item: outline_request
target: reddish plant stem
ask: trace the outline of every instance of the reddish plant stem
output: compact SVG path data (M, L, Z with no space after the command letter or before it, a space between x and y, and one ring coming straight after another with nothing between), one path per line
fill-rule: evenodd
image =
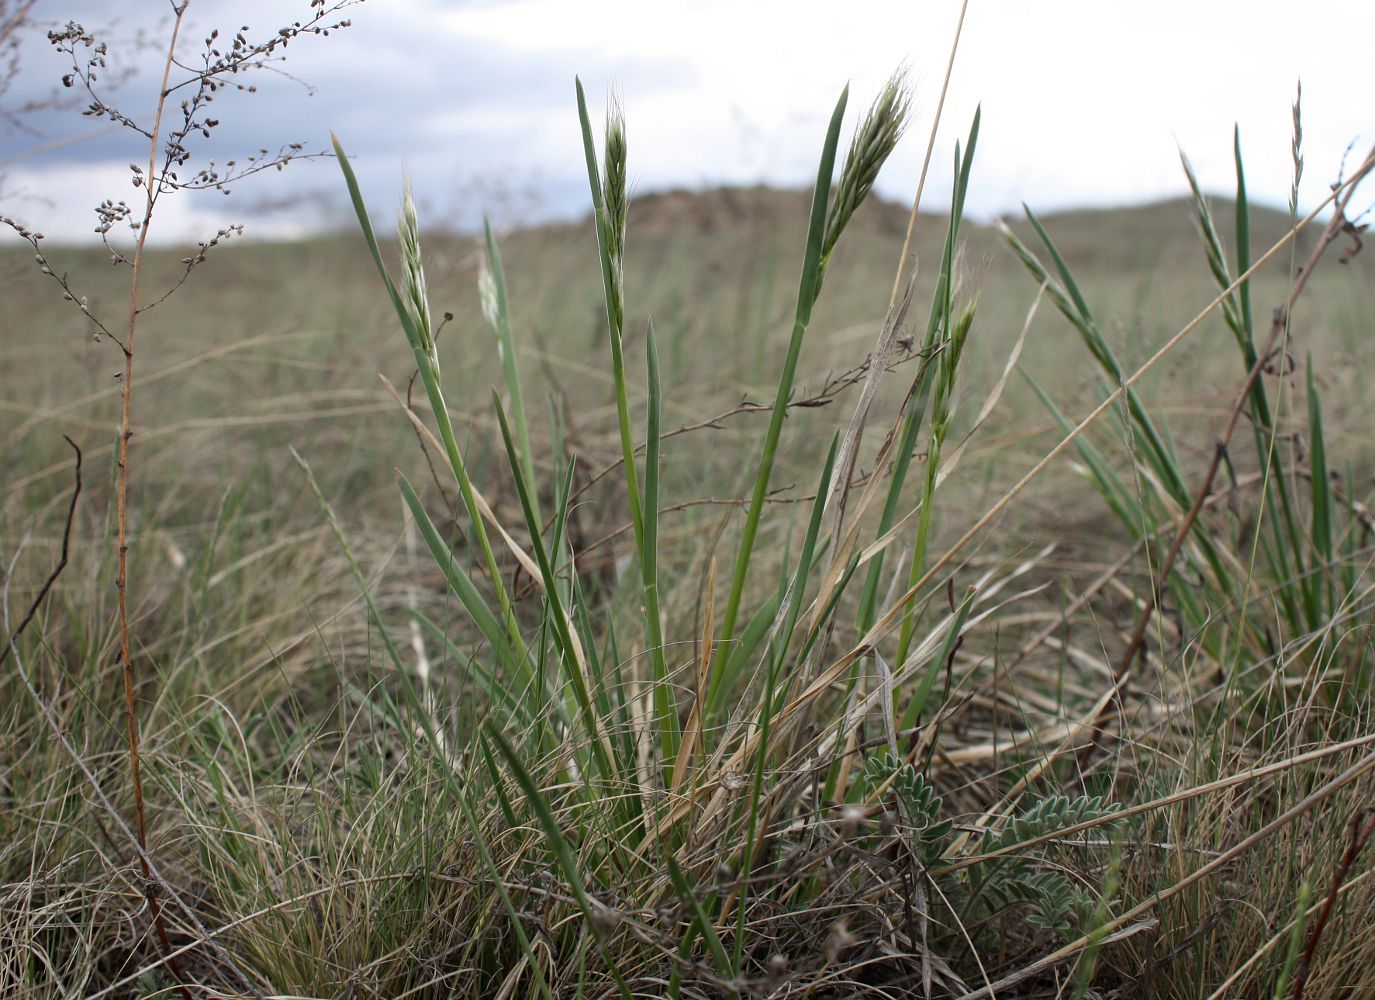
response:
M176 7L149 146L149 167L145 177L146 207L137 238L132 264L127 334L123 344L122 401L117 470L118 622L131 776L135 806L135 832L140 851L139 861L144 883L145 896L156 933L164 953L170 955L172 950L161 908L159 885L149 867L139 744L139 728L135 705L135 688L128 611L128 473L130 440L132 436L131 404L141 273L147 237L155 206L160 183L156 170L162 116L168 97L168 86L178 36L189 0ZM191 994L173 963L169 964L184 1000L191 1000Z
M1327 896L1314 924L1303 952L1296 966L1291 1000L1302 1000L1313 957L1332 910L1341 887L1348 873L1366 844L1375 832L1375 809L1366 809L1357 812L1349 821L1349 834L1347 847L1334 872Z

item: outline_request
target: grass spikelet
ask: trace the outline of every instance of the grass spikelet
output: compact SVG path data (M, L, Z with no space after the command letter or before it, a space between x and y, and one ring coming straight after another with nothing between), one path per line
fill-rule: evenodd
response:
M608 98L603 159L603 215L604 239L609 261L614 290L611 300L621 311L613 320L612 325L619 335L622 329L624 318L623 308L624 294L623 289L627 210L627 149L623 109L614 91Z
M899 70L890 77L856 129L844 161L840 177L827 219L822 250L822 271L849 220L871 191L881 169L903 134L910 114L911 95L904 71Z
M603 199L605 207L608 249L613 261L619 266L623 266L625 247L627 207L627 147L623 107L614 91L609 97L606 115L603 163Z
M404 178L402 203L397 228L401 254L402 276L402 301L417 332L423 349L438 368L437 350L434 339L420 241L418 217L409 176Z
M1291 216L1298 217L1298 195L1304 168L1302 114L1302 86L1300 80L1296 86L1295 98L1291 110L1292 133L1291 138L1291 155L1293 171L1289 207Z

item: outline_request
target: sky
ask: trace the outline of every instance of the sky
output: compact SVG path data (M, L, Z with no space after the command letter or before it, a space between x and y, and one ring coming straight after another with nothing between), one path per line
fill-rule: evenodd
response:
M830 111L847 82L851 96L845 134L892 71L905 66L915 99L912 124L877 184L882 197L910 204L937 106L961 0L696 0L368 0L345 11L353 26L324 38L300 38L286 49L286 61L256 75L257 94L225 94L214 107L223 123L200 153L222 160L291 142L324 151L334 129L349 152L378 222L392 217L408 172L426 225L471 230L486 211L500 228L578 217L589 208L574 95L574 76L581 75L595 122L613 91L626 109L631 194L733 184L810 185ZM1304 167L1300 205L1321 200L1351 143L1358 158L1375 139L1366 54L1375 36L1375 3L1353 0L1120 0L969 0L924 202L937 209L948 187L954 150L981 104L982 125L967 209L982 219L1018 212L1023 201L1039 211L1150 202L1186 191L1178 153L1186 151L1208 191L1233 190L1232 127L1239 126L1252 199L1284 206L1293 180L1291 107L1301 78ZM81 117L78 107L28 116L22 131L0 125L0 210L60 240L94 240L94 206L106 198L133 200L128 164L148 158L140 136ZM202 240L232 222L258 237L290 237L349 223L337 165L318 159L244 181L229 194L180 193L160 205L155 239ZM34 15L57 24L73 19L106 33L116 54L141 31L150 45L125 62L137 71L110 99L134 119L151 119L170 6L165 0L39 0ZM308 14L309 0L191 0L178 56L194 61L212 27L259 37ZM0 102L11 109L49 94L69 67L37 34L21 51L20 74Z

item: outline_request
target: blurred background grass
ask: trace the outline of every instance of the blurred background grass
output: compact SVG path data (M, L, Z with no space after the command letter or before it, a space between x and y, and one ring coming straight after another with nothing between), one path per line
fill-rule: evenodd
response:
M403 390L412 372L363 246L352 236L226 246L168 302L142 317L150 350L138 377L143 402L136 415L137 500L163 541L195 562L229 482L239 516L261 521L266 539L314 515L287 471L286 443L310 456L327 491L347 496L346 516L394 521L393 468L416 478L424 466L408 424L376 376L382 373ZM666 393L665 429L700 422L743 401L767 402L786 343L807 200L802 193L740 189L650 196L631 203L626 365L642 369L644 318L656 320ZM1 524L11 537L54 496L67 474L62 432L83 443L94 470L109 466L118 398L113 349L93 342L91 325L19 251L8 247L0 255L6 302L0 313ZM615 457L613 396L603 360L605 330L590 223L518 231L502 237L522 365L537 438L548 442L546 396L555 399L593 471ZM1045 221L1124 364L1132 369L1214 297L1188 207L1183 201L1130 209L1058 213ZM801 398L864 361L881 325L907 217L903 206L866 203L838 253L801 362ZM1369 455L1370 438L1354 410L1368 397L1373 264L1360 256L1351 266L1320 268L1294 322L1293 356L1313 354L1339 464ZM443 329L446 393L472 420L478 470L500 450L488 396L501 371L478 301L479 240L432 235L426 242L433 309L455 316ZM978 291L979 315L965 361L966 394L978 400L1000 375L1036 290L989 227L966 223L965 285ZM1143 382L1142 393L1178 427L1196 431L1177 443L1204 453L1225 411L1236 372L1226 328L1216 315ZM1055 424L1021 377L1014 377L970 455L989 496L1012 481L1057 437ZM667 495L680 499L734 495L741 474L724 439L752 436L766 416L742 413L723 425L666 442ZM1071 417L1096 403L1096 375L1069 325L1047 306L1032 324L1020 364ZM126 276L98 250L64 250L61 262L97 313L111 313L127 297ZM924 215L917 227L918 302L929 301L945 220ZM797 469L812 468L808 421L832 425L837 417L792 410L782 460L801 449ZM1030 530L1048 504L1063 524L1065 483L1050 480L1010 516ZM1252 282L1258 312L1283 299L1291 264L1284 254ZM1254 245L1267 247L1288 228L1284 214L1253 209ZM148 271L156 288L176 279L183 251L152 251ZM682 512L667 527L685 530L709 513ZM872 421L880 425L897 400L881 396ZM1220 225L1230 225L1230 205L1216 206Z

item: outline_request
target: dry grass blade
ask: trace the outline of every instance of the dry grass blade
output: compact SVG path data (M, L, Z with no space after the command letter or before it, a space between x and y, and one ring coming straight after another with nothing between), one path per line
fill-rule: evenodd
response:
M704 701L709 682L709 673L714 657L714 610L716 575L716 561L713 555L710 561L707 582L703 600L703 621L697 661L696 680L693 701L674 765L670 785L670 792L676 795L684 781L701 737L703 719Z
M897 302L917 220L921 201L950 81L952 75L969 0L963 0L951 44L941 88L916 189L907 222L907 226L889 301L890 308Z

